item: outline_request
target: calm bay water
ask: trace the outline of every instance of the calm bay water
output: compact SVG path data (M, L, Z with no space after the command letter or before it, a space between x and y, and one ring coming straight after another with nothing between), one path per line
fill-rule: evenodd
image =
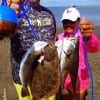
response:
M88 19L92 21L93 22L95 26L100 26L100 6L98 7L77 7L79 10L82 18L82 16L84 16ZM56 19L56 23L58 28L62 27L62 23L60 21L61 17L63 13L63 11L68 7L48 7L53 13Z

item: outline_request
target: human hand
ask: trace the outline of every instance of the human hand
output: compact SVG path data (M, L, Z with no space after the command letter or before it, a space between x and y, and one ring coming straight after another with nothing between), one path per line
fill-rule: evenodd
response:
M7 4L16 11L17 14L21 13L20 12L20 8L19 4L25 1L26 0L7 0Z
M92 22L89 20L87 20L84 16L80 21L80 27L82 35L88 39L90 38L94 30L94 26Z
M7 0L8 5L15 10L17 14L20 12L20 8L19 10L20 7L19 6L20 0Z
M7 5L15 10L18 15L20 13L20 9L19 4L25 1L26 0L7 0ZM3 0L0 0L0 4L2 1Z

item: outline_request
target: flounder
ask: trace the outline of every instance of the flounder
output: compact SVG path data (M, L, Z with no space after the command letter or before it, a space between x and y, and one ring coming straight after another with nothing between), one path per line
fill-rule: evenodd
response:
M27 87L29 86L34 100L40 100L42 98L46 97L51 96L57 93L59 87L60 81L60 72L59 61L57 53L56 47L54 43L48 43L41 41L39 41L33 44L33 45L27 52L23 58L20 66L20 72L19 74L22 85L22 94L21 94L23 97L27 95L29 95L29 93Z

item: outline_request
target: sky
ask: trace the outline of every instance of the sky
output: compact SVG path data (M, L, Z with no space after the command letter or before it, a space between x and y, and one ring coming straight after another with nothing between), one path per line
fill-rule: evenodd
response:
M100 0L41 0L41 4L45 6L74 6L72 5L80 6L84 6L93 5L100 6Z

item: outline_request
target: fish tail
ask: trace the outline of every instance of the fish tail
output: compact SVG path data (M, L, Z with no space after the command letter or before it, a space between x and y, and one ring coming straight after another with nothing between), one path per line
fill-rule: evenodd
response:
M22 97L29 96L29 93L28 88L23 88L22 86L21 95Z

